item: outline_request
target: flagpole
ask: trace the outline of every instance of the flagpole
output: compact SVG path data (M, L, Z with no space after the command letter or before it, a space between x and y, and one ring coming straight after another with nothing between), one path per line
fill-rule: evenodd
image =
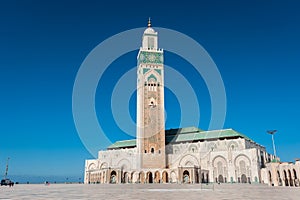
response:
M273 149L275 157L276 158L277 157L276 154L276 149L274 139L274 134L272 134L272 139L273 145Z
M277 161L276 149L274 139L274 134L278 131L276 130L271 130L266 132L272 135L272 138L273 150L276 161Z

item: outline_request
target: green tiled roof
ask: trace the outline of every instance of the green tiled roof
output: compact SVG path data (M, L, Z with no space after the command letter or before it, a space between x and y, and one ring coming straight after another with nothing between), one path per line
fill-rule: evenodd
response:
M123 148L135 147L136 145L136 139L131 139L133 140L126 140L118 141L108 147L108 149Z
M235 138L239 137L251 140L251 139L244 135L232 129L225 129L208 131L204 131L195 127L185 127L187 128L172 129L166 130L165 133L166 144L172 143L176 143L192 141L200 141L209 140L231 138ZM136 145L136 140L134 139L132 140L128 140L118 141L108 147L108 149L122 148L126 148L135 147Z
M165 134L168 135L174 135L180 134L193 133L200 132L204 131L196 127L184 127L186 128L170 129L165 131Z
M222 138L226 138L241 137L246 139L251 140L251 139L244 135L232 129L213 130L211 131L203 131L199 129L199 131L195 132L183 132L183 133L179 131L179 134L175 135L168 134L167 130L166 133L166 143L174 143L190 141L207 140L218 139Z
M273 163L275 163L280 162L275 158L270 161Z

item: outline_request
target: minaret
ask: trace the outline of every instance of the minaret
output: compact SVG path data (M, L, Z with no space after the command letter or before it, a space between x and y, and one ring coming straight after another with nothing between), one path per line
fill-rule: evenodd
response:
M166 168L165 151L165 135L164 102L164 75L163 54L163 50L158 48L158 35L151 26L150 17L148 23L148 28L144 31L142 39L142 46L139 51L137 58L138 63L137 74L137 148L139 155L138 168Z

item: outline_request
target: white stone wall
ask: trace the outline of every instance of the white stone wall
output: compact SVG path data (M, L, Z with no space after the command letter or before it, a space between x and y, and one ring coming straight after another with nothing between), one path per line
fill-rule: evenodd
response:
M192 143L185 143L169 145L166 147L167 151L167 165L172 169L177 169L178 167L191 166L201 166L201 169L209 171L210 182L215 181L215 178L221 175L228 182L238 182L242 174L246 174L247 181L255 182L259 182L260 178L260 161L257 152L264 151L266 150L264 148L256 144L252 144L246 140L239 138L241 139L208 141ZM241 172L240 166L244 162L245 166ZM250 180L248 180L249 176Z
M209 174L209 182L221 181L226 182L240 182L244 181L249 182L260 182L261 180L265 180L265 174L261 175L260 170L261 163L260 159L261 155L265 155L265 148L242 138L237 139L206 141L202 142L173 144L166 146L167 169L138 169L138 159L137 148L122 149L114 150L99 151L98 155L98 159L92 160L86 160L85 169L85 183L88 183L88 180L99 180L94 178L104 175L98 173L108 169L113 169L129 173L128 177L132 177L132 181L137 180L138 175L143 171L146 179L146 172L157 173L158 170L161 176L164 171L168 172L169 181L176 182L180 182L179 177L182 177L178 170L181 167L185 168L198 167ZM243 173L245 175L243 180L242 177Z
M128 169L128 170L135 169L137 165L136 161L137 155L137 148L130 148L128 149L119 149L115 150L99 151L98 156L98 160L102 163L107 163L107 166L113 168L123 168L121 167Z

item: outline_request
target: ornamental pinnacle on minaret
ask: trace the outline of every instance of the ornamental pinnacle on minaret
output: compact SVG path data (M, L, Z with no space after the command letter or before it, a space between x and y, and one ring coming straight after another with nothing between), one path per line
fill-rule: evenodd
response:
M148 27L151 27L151 18L149 16L148 23Z

